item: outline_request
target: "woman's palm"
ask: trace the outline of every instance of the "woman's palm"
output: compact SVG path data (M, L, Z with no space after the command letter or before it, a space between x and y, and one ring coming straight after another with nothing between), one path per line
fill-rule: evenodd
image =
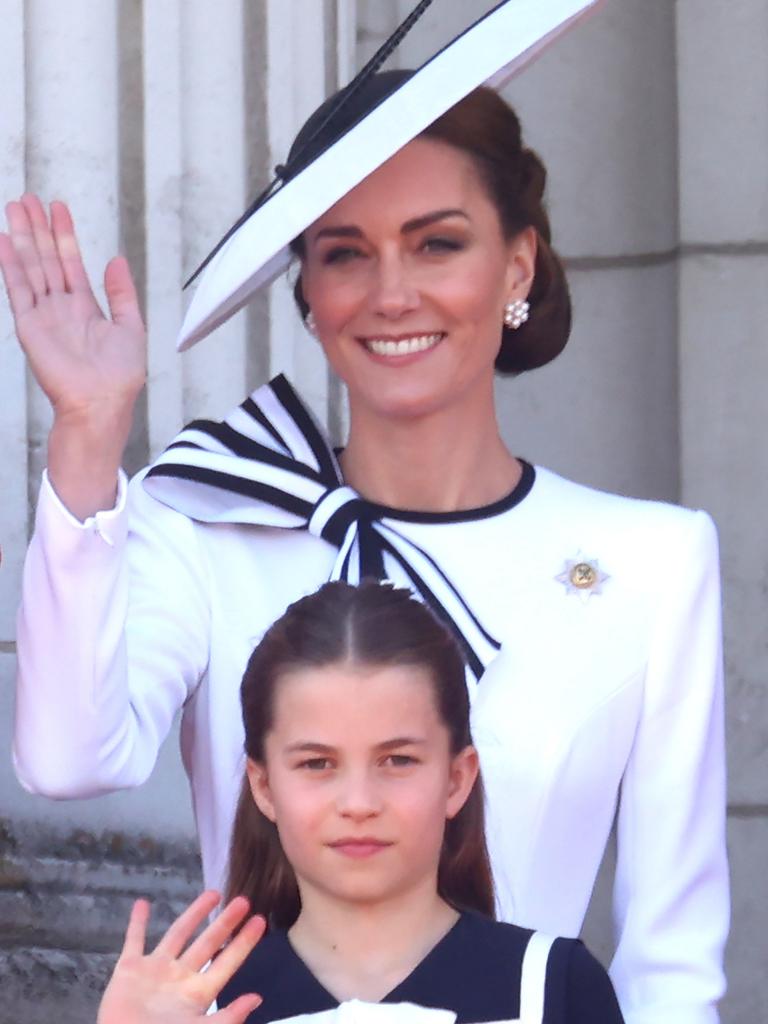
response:
M0 235L0 263L16 325L17 334L35 376L59 415L91 406L114 401L132 404L144 381L146 361L146 338L135 289L126 260L118 257L110 262L105 271L105 289L112 318L105 317L97 303L84 270L69 212L63 203L52 204L50 222L37 197L25 196L21 202L8 204L9 235Z

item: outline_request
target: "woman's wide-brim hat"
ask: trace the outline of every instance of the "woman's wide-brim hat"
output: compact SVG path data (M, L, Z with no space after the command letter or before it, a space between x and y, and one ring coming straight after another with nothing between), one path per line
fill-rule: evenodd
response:
M414 71L369 75L393 49L430 0L423 0L402 27L349 85L311 117L297 137L285 166L276 170L276 178L217 245L192 278L200 277L177 340L179 352L193 346L244 306L256 292L284 272L291 261L290 243L346 194L476 87L484 85L499 89L555 39L594 8L601 0L504 0Z

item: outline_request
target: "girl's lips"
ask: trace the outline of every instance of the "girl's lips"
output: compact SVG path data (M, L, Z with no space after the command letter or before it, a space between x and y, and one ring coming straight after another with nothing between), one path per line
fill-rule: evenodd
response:
M331 848L345 856L356 859L363 859L374 855L383 851L392 845L390 842L371 838L355 839L350 838L336 841L328 844Z

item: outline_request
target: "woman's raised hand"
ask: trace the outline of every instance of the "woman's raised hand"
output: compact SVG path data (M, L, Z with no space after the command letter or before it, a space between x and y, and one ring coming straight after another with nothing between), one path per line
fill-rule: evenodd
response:
M125 258L117 257L107 264L104 281L110 315L106 317L98 305L85 272L69 209L62 202L51 203L49 219L38 197L29 194L7 205L8 234L0 234L0 265L20 342L35 376L54 408L54 425L49 443L49 474L60 497L80 519L102 508L110 508L114 497L118 469L130 430L134 404L146 376L146 334L132 277Z
M206 892L196 899L170 927L153 952L144 954L146 929L150 911L148 901L140 900L134 905L126 932L123 948L101 1002L97 1019L99 1024L190 1024L201 1020L223 986L242 963L261 937L266 926L262 917L249 918L233 939L232 934L248 914L248 901L241 897L232 900L217 918L188 946L195 931L220 901L218 893ZM257 994L241 996L228 1006L207 1018L214 1024L242 1024L262 1000Z
M144 382L146 356L145 331L132 278L125 259L118 256L106 266L105 287L111 318L105 317L98 305L85 272L69 210L62 202L51 203L50 221L38 197L27 195L6 207L9 234L0 236L0 262L18 335L36 378L52 403L56 415L78 415L106 401L133 403Z

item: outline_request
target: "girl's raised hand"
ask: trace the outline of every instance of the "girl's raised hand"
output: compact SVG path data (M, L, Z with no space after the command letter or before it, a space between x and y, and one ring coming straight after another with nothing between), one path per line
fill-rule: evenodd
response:
M105 272L105 287L110 314L107 318L98 305L85 272L70 213L64 202L51 203L49 219L38 196L26 195L6 207L9 234L0 234L0 264L19 339L38 381L52 403L56 416L87 415L90 409L117 404L131 409L144 381L146 369L146 336L135 288L127 263L121 256L110 261Z
M147 924L150 912L149 903L143 899L135 902L126 932L123 948L101 1002L98 1015L98 1024L191 1024L206 1016L206 1011L221 990L262 936L266 925L262 917L253 917L246 922L233 939L232 934L248 913L248 901L241 897L232 900L217 918L188 946L195 931L220 901L218 893L206 892L196 899L170 927L152 953L144 953ZM242 1024L262 1000L257 994L243 996L208 1018L214 1024ZM202 969L215 957L206 970Z

